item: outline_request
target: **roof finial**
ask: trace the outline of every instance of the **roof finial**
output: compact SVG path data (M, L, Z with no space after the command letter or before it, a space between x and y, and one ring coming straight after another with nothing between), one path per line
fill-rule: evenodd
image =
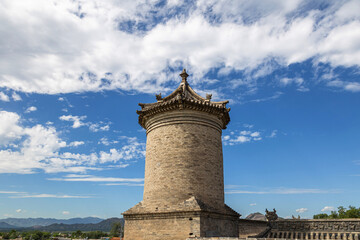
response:
M185 67L180 75L182 78L182 82L186 82L187 78L189 75L187 73Z

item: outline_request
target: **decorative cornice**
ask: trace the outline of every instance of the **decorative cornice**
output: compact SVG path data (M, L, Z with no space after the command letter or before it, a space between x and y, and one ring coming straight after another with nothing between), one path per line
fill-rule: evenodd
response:
M169 95L163 98L162 99L161 93L156 96L157 102L147 104L139 103L142 109L136 112L139 114L139 123L142 127L146 129L146 121L151 117L157 114L164 112L175 110L181 110L186 109L204 112L217 116L222 122L222 128L225 129L230 120L229 112L231 108L227 108L226 105L229 101L225 101L215 102L211 101L211 94L204 98L197 94L190 86L187 81L187 77L189 76L184 69L180 76L182 77L182 81L177 89Z

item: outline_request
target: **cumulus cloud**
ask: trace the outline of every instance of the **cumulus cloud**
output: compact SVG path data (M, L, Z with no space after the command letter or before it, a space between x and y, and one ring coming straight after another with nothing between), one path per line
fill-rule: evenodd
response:
M93 169L101 169L101 167L128 167L129 161L144 157L145 151L145 144L138 141L137 138L130 138L124 139L125 143L118 148L113 148L108 151L93 152L88 154L71 153L63 150L68 146L78 146L84 143L81 141L77 141L67 144L59 135L55 127L49 125L45 126L38 124L31 127L23 127L20 123L20 116L16 113L4 111L0 111L0 146L6 146L17 141L17 148L9 148L0 150L0 173L18 173L27 174L36 172L38 170L42 170L48 173L61 172L83 172Z
M68 211L62 211L62 214L65 215L69 215L71 213Z
M230 133L230 135L225 135L222 137L224 145L228 145L232 146L232 145L245 143L254 141L258 141L262 140L261 132L259 131L242 130L240 131L235 131ZM246 128L249 129L251 129L250 128ZM250 127L252 128L253 126Z
M299 208L301 209L296 209L296 212L301 213L307 212L309 210L306 208Z
M258 204L254 203L250 203L249 206L256 206Z
M72 128L78 128L84 125L86 125L81 121L87 118L85 117L87 116L77 116L67 115L63 115L59 117L60 120L65 121L73 122Z
M280 79L280 83L282 86L295 85L297 87L297 91L304 92L309 91L309 89L305 86L304 81L304 79L299 77L295 78L291 78L285 77Z
M13 92L12 97L14 101L21 101L22 99L20 95L15 92Z
M89 126L89 130L93 132L105 131L109 131L110 127L109 124L106 124L102 122L98 122L100 123L90 123Z
M106 146L110 146L109 145L118 143L119 141L115 140L111 140L111 141L107 139L109 138L105 137L102 137L104 138L101 138L99 142L98 143L98 144L102 144Z
M176 76L167 69L179 69L185 65L193 75L194 82L199 82L210 70L224 66L223 74L238 71L252 72L260 67L259 76L268 74L277 68L312 59L315 64L320 62L329 64L333 67L342 66L360 66L360 32L353 29L360 29L359 1L331 1L327 7L320 10L319 4L311 4L306 1L261 1L201 0L191 3L172 0L162 4L157 2L129 1L124 2L91 0L87 1L78 1L66 0L59 2L44 0L38 0L27 3L5 0L0 11L0 20L2 24L0 45L8 47L0 49L0 87L26 92L46 93L51 94L112 89L133 90L144 92L154 92L165 88L164 83L172 81ZM358 89L356 82L345 85L350 92ZM308 89L299 87L300 92ZM274 66L268 63L275 60Z
M2 101L9 102L10 100L9 96L2 92L0 92L0 100Z
M18 213L20 213L24 210L20 209L17 209L16 212Z
M70 143L69 146L76 147L84 144L84 141L74 141Z
M58 118L63 121L73 122L72 128L78 128L82 126L88 126L90 131L94 132L105 131L109 131L110 127L109 123L105 123L101 121L97 123L87 122L82 121L84 120L88 117L86 116L79 116L67 115L63 115Z
M22 132L22 128L18 125L19 123L20 117L18 114L11 112L4 111L0 111L0 145L5 145L6 147L8 143L20 138L21 138Z
M26 113L28 113L36 111L37 109L35 106L31 106L27 108L25 112Z
M335 208L332 206L326 206L320 211L325 212L335 211Z
M333 87L339 88L345 90L345 91L356 92L360 92L360 83L356 82L352 82L348 81L348 82L336 79L337 80L332 80L327 83L328 86Z

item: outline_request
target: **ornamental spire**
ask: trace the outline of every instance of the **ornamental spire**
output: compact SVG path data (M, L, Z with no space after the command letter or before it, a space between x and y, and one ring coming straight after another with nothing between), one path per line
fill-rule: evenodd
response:
M189 75L187 73L185 68L184 68L181 74L179 74L182 78L182 83L185 82L187 82L187 78Z

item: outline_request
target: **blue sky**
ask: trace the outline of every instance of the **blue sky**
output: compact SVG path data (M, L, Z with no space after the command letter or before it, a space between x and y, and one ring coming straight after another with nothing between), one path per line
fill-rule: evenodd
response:
M311 218L313 214L330 211L338 206L358 205L360 194L360 14L360 1L281 1L232 1L226 0L200 1L58 1L38 0L29 2L4 0L0 4L0 217L47 217L64 218L94 216L105 218L115 217L142 200L146 138L145 131L137 124L138 102L154 102L156 93L168 94L177 87L181 80L178 75L184 67L190 75L188 82L201 96L212 92L214 100L229 100L231 122L223 133L223 142L226 203L243 215L275 208L283 218L293 215Z

